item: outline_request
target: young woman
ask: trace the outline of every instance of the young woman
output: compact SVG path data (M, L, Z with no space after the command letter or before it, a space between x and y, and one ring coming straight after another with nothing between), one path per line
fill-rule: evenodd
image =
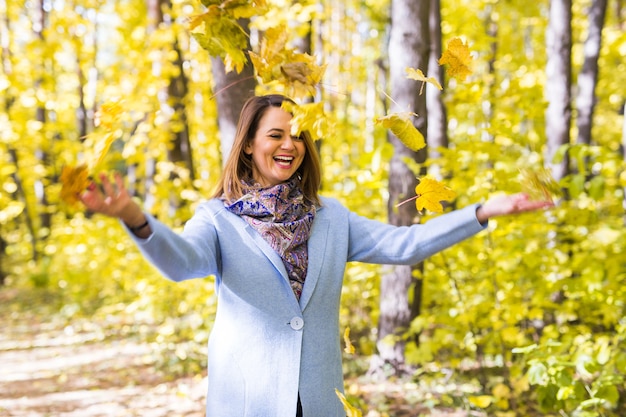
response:
M535 210L550 206L551 202L531 201L523 194L505 196L439 216L426 223L405 227L397 227L359 216L343 207L338 201L318 196L321 174L316 148L308 132L291 135L291 115L280 107L286 97L277 94L249 98L242 110L233 147L214 196L200 205L181 233L176 233L144 211L130 197L118 173L113 185L105 174L101 176L104 193L93 185L81 195L82 202L91 211L120 218L143 254L167 278L174 281L212 276L215 280L218 308L209 343L207 417L317 417L346 416L334 389L343 390L339 319L340 297L346 263L352 261L382 264L414 264L483 230L491 217Z

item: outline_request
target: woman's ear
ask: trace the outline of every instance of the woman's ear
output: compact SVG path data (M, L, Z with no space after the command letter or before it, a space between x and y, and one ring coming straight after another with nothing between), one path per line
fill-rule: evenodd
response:
M250 142L248 142L244 147L244 153L249 156L252 155L252 147Z

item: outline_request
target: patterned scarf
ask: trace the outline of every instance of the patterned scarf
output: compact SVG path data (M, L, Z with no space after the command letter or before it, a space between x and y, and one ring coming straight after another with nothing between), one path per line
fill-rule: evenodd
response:
M300 300L308 265L308 255L307 244L315 214L315 206L306 202L299 186L299 180L295 177L286 182L265 189L245 184L248 192L238 200L231 204L224 203L227 210L240 216L261 235L270 246L279 254L287 271L291 286L297 299Z

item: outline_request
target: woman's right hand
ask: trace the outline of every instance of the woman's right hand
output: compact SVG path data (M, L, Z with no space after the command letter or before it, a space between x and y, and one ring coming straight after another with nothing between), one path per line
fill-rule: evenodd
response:
M107 175L103 173L100 176L102 187L102 192L95 182L91 183L86 191L80 196L80 200L85 206L90 211L121 219L127 225L132 228L145 223L146 219L141 207L133 200L124 185L124 180L120 173L114 173L115 185L111 183Z

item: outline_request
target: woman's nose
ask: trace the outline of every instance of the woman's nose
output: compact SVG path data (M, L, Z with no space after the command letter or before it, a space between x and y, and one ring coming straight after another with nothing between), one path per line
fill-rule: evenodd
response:
M282 144L281 148L286 149L293 149L294 147L294 143L293 139L290 135L286 135L286 136L282 142Z

